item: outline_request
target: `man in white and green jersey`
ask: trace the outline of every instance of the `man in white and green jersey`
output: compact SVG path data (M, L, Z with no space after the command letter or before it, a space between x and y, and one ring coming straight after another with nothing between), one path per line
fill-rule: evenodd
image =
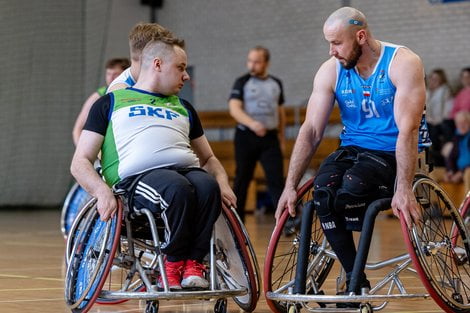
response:
M102 98L93 105L78 144L71 166L72 173L80 184L97 199L97 207L102 219L106 220L116 211L116 202L111 188L126 188L139 176L133 200L135 209L148 208L162 217L165 228L162 248L166 256L165 266L170 288L175 289L199 287L206 288L209 283L204 279L202 260L208 252L213 225L220 213L221 206L235 206L236 198L228 183L227 174L212 152L196 112L190 104L176 96L189 76L186 71L187 59L184 49L184 42L176 38L162 38L147 44L142 53L141 73L134 87L112 92ZM101 149L104 181L93 169L93 161Z

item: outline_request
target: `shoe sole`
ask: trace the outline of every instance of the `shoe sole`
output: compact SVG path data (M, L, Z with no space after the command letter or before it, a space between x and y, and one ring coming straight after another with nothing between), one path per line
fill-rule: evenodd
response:
M182 288L196 288L205 289L209 287L209 284L205 279L197 277L196 278L192 278L190 281L186 281L187 278L182 280L181 284Z

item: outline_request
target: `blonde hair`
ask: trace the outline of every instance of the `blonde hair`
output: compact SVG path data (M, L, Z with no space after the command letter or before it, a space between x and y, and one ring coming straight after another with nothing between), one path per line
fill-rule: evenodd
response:
M159 40L165 38L165 40L173 40L174 36L172 32L160 25L155 23L146 23L140 22L134 26L131 30L129 34L129 40L130 52L132 60L138 61L143 50L147 43L153 40ZM176 39L180 42L182 40ZM183 43L184 46L184 40Z

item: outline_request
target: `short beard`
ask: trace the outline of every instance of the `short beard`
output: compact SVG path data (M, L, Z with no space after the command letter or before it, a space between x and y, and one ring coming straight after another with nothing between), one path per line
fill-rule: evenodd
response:
M362 50L360 46L356 41L353 48L352 54L349 60L346 60L346 64L342 64L344 68L348 70L354 68L362 54Z

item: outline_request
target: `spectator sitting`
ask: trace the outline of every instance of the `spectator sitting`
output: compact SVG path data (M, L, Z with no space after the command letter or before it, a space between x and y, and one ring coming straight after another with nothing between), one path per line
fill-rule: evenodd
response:
M445 142L451 140L454 130L446 131L448 123L444 120L450 110L449 104L451 104L451 91L448 84L446 75L443 69L434 69L430 74L428 80L428 84L426 92L426 119L428 126L430 137L433 143L431 153L433 163L438 166L444 166L444 159L440 152L442 147ZM447 135L446 133L451 133Z
M459 91L455 97L453 107L450 116L453 119L455 119L456 115L459 111L470 111L470 67L468 67L461 70L460 80L463 88Z

